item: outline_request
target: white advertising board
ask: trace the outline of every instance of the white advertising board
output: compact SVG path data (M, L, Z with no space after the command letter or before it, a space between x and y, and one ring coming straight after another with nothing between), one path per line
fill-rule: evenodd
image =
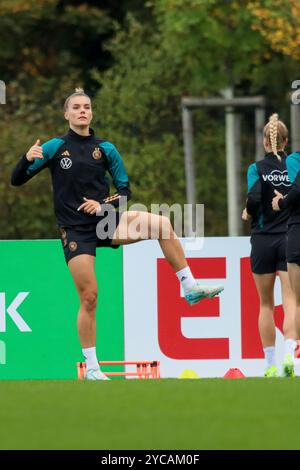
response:
M181 239L185 254L195 278L207 285L224 284L224 291L216 299L206 299L193 306L189 306L184 299L177 277L164 258L158 242L151 240L125 246L123 254L124 286L125 360L160 360L162 377L178 377L185 370L193 370L201 377L222 377L231 368L239 368L247 377L263 375L265 367L262 347L258 332L258 319L259 307L258 298L250 268L250 241L248 237L219 238L206 238L202 245L201 240ZM277 278L275 286L275 308L277 363L281 364L284 351L282 329L283 312L281 302L279 279Z

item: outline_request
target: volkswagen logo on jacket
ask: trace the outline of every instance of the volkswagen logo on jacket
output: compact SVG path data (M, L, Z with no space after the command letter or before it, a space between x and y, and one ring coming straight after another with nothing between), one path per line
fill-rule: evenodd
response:
M66 170L70 168L72 166L72 162L70 158L65 157L63 158L62 158L60 162L61 168Z

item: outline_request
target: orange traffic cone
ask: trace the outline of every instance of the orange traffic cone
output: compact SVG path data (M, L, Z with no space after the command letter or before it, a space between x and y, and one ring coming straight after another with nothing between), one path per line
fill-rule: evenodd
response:
M247 377L237 368L230 368L226 373L223 378L230 379L228 378L232 379L245 378Z

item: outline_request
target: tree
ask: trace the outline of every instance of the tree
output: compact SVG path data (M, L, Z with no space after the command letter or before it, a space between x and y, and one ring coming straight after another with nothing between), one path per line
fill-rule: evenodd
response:
M182 154L180 142L181 124L177 117L180 112L180 89L172 82L177 70L165 55L165 51L160 46L160 35L149 25L141 24L130 16L126 31L120 31L111 44L109 49L116 60L116 65L102 74L95 74L95 78L100 81L101 87L94 104L95 125L101 127L102 136L113 141L124 155L134 192L136 201L148 205L162 201L171 203L184 200L184 172ZM174 119L168 119L173 112Z
M7 86L7 104L0 106L1 115L0 128L0 154L1 168L0 191L0 238L47 238L57 236L54 218L49 174L47 169L19 190L10 187L10 177L17 160L39 137L42 142L65 132L66 128L62 107L65 97L72 93L76 85L84 85L93 94L95 86L90 73L92 68L104 70L111 64L111 56L102 47L103 41L113 34L116 22L107 13L95 6L72 1L47 0L32 1L10 0L1 2L0 11L0 41L2 45L0 52L0 79L5 81Z
M248 7L254 17L254 22L251 28L260 32L263 37L267 40L273 50L298 61L300 60L300 4L298 0L265 0L261 1L251 1Z
M165 202L169 204L186 202L181 113L181 96L187 94L197 94L201 95L218 94L220 89L230 85L237 85L251 75L253 62L257 60L263 41L258 33L250 29L246 34L246 43L239 44L245 24L251 17L249 10L240 12L236 6L230 10L227 6L225 21L221 15L223 2L215 1L205 2L198 0L160 0L151 7L152 14L147 24L142 25L130 16L126 30L119 31L109 46L109 50L115 58L115 65L104 73L96 76L101 87L96 97L95 116L101 116L96 123L102 127L103 136L115 142L124 154L133 189L134 202L140 202L150 207L151 203ZM227 230L226 211L226 200L224 124L219 113L200 111L195 112L195 130L200 122L201 133L197 132L195 145L197 184L197 201L205 204L206 234L225 235ZM238 24L242 17L243 25Z
M238 87L242 81L253 79L253 64L257 66L262 63L266 46L260 35L251 28L253 17L247 6L248 2L244 0L236 1L210 0L157 0L158 19L163 37L163 42L166 48L172 55L174 60L188 68L191 76L191 85L194 90L199 92L214 93L228 87Z
M296 53L290 54L274 40L272 31L285 27L277 20L283 18L297 21L288 15L298 13L297 1L275 0L276 8L271 12L273 1L167 0L140 2L136 0L106 0L102 2L91 0L85 3L74 0L50 0L31 3L17 0L1 2L0 17L0 41L6 45L0 52L0 78L8 83L8 103L5 107L5 115L0 123L0 159L6 163L0 183L0 197L3 202L0 208L0 232L4 237L52 236L56 233L54 219L49 198L49 178L42 174L24 190L17 192L9 187L9 175L18 155L28 148L37 137L45 139L64 132L65 127L61 109L63 99L75 86L82 85L95 97L94 127L97 133L100 126L102 137L114 141L124 158L131 180L135 202L142 202L149 207L151 203L185 203L185 178L182 141L181 100L183 95L209 96L219 94L222 89L232 86L236 95L265 94L269 103L268 112L279 111L282 118L286 118L288 111L286 96L292 80L297 78L299 64ZM206 235L223 235L227 234L226 205L224 121L222 112L198 110L195 114L195 147L197 178L197 201L206 204ZM244 127L244 172L253 158L253 117L247 112ZM295 36L288 35L290 43ZM23 45L16 50L16 43ZM126 16L126 11L135 12Z

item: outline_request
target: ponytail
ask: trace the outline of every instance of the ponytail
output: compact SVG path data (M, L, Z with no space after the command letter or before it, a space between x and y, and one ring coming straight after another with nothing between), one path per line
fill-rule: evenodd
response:
M268 124L264 128L264 137L268 142L271 147L273 154L280 160L282 159L278 153L278 148L284 146L288 137L288 130L286 126L283 122L278 119L279 117L277 113L275 113L270 116Z

